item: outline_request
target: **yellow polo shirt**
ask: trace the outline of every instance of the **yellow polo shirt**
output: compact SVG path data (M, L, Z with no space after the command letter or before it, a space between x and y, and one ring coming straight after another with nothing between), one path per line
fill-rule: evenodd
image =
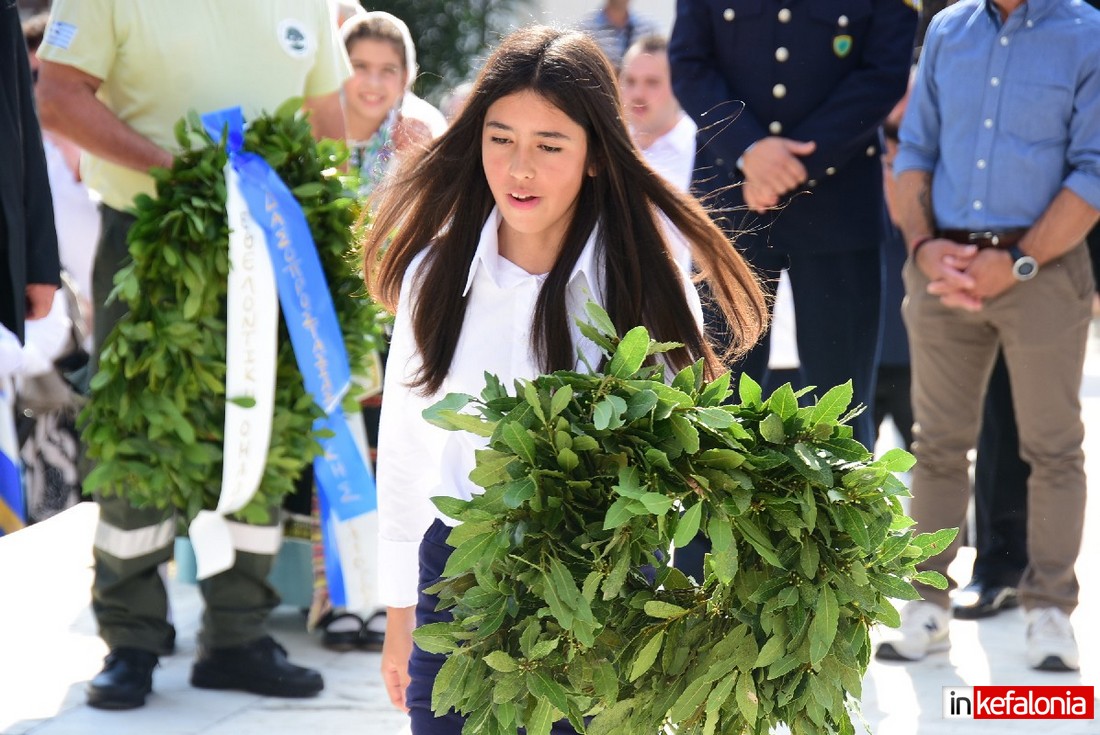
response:
M191 110L200 114L240 105L247 119L274 110L290 97L318 97L337 91L351 70L328 0L62 0L55 0L45 38L38 52L40 59L70 65L103 81L97 95L122 121L170 152L178 149L174 134L174 124ZM89 187L99 192L106 204L121 211L129 208L138 192L153 193L153 182L150 176L85 154L80 170Z

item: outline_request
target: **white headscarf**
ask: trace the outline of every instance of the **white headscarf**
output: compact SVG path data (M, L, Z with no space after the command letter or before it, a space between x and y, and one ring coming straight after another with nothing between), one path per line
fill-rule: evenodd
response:
M418 73L415 48L410 31L404 21L386 11L364 11L353 16L343 23L340 29L343 41L347 43L348 39L358 28L375 19L381 19L387 21L397 29L402 38L405 55L405 65L407 74L406 83L406 90L411 90Z

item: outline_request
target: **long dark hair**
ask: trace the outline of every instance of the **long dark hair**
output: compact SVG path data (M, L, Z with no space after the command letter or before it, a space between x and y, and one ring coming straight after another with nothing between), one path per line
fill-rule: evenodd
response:
M437 391L449 371L465 315L464 285L483 226L495 203L481 164L483 124L488 107L505 96L529 90L551 102L587 132L589 162L597 175L585 177L560 254L541 290L533 318L532 342L542 370L573 369L576 360L566 305L567 282L591 232L599 223L599 250L606 291L605 307L620 333L640 324L657 340L682 342L685 346L668 355L676 369L702 357L710 376L719 374L724 366L699 329L684 292L683 281L658 218L659 209L684 236L715 301L728 320L732 336L723 358L739 356L757 341L767 322L767 307L756 276L695 200L675 190L641 160L625 126L613 69L600 48L584 34L534 26L511 33L491 55L477 79L466 104L447 132L420 154L409 158L376 196L374 217L365 241L366 273L371 294L393 311L405 272L419 252L431 248L420 274L419 297L412 307L413 329L422 364L415 386L429 393Z

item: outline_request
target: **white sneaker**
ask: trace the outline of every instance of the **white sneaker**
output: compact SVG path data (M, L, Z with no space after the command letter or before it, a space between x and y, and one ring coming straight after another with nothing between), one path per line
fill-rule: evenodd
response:
M876 653L877 659L892 661L918 661L924 658L928 653L947 650L950 644L948 627L950 620L949 611L933 603L921 600L908 602L900 611L901 625L888 639L880 644Z
M1027 656L1029 666L1035 669L1049 671L1074 671L1079 669L1079 652L1069 617L1058 608L1047 607L1027 610L1028 627L1027 632Z

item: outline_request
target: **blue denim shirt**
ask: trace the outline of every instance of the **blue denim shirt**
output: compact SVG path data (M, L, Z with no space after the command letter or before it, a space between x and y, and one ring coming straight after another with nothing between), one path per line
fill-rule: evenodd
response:
M1100 13L1079 0L1028 0L1003 22L990 0L964 0L939 13L930 23L914 87L900 134L901 145L895 163L895 174L912 169L932 172L932 205L938 227L982 230L1032 226L1063 186L1100 210Z

